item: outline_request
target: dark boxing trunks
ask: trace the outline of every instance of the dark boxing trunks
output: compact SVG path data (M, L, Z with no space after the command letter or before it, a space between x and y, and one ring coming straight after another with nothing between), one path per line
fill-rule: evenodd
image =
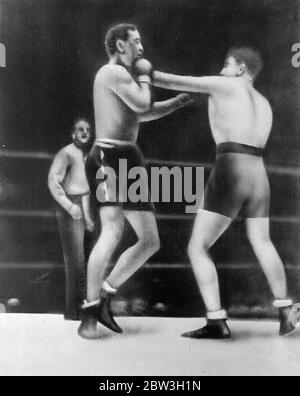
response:
M137 145L129 143L110 140L108 141L97 141L90 153L86 162L86 173L90 189L92 204L98 208L104 206L121 206L124 210L139 211L154 211L154 206L151 200L145 161L141 152ZM137 169L137 173L131 173L130 179L128 179L129 173L133 168ZM136 188L139 184L141 188Z
M270 197L270 185L263 159L264 150L251 146L230 142L218 145L215 165L210 175L205 191L203 210L217 213L234 219L242 210L242 215L247 218L260 218L269 217Z

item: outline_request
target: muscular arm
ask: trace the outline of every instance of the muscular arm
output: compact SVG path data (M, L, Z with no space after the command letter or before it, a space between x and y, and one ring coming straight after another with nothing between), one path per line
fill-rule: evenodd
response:
M230 92L232 79L226 77L216 76L197 77L185 76L181 76L165 73L158 71L154 71L153 76L153 85L161 88L179 91L204 93L205 94L211 94L217 91Z
M154 102L150 110L142 115L140 118L140 122L147 122L159 119L164 117L172 113L188 104L192 102L193 100L189 98L189 96L185 94L181 94L166 101L158 102Z
M69 157L64 148L56 155L49 172L48 179L48 186L51 193L53 197L58 203L62 207L69 212L72 206L72 202L68 199L63 188L62 184L66 175L67 169L69 165Z
M141 82L138 84L128 72L125 68L119 65L113 65L106 69L104 77L108 86L129 108L138 114L144 113L150 109L151 103L151 92L149 84L145 82Z

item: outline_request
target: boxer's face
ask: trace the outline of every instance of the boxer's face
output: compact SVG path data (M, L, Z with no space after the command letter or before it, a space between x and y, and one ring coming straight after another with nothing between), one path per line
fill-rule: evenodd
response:
M74 142L79 144L79 146L86 145L90 142L91 136L91 127L89 123L84 120L80 120L74 125L73 138Z
M245 65L241 64L243 65L238 64L234 57L230 57L225 60L224 66L220 74L221 75L227 77L237 77L241 76L244 72L245 68Z
M138 31L134 30L135 31L129 30L128 33L128 37L127 41L123 41L123 52L126 58L126 62L127 66L132 66L135 60L141 57L142 57L144 50L141 42L141 38Z

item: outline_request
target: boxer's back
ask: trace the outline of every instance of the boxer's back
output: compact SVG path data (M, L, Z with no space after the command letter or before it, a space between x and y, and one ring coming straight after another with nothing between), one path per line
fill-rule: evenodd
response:
M254 145L260 147L264 148L267 142L270 135L273 121L273 116L271 107L267 99L260 94L257 90L252 87L249 91L249 95L251 99L253 107L253 126L252 128Z
M253 86L238 78L235 81L232 77L232 89L228 92L217 92L212 95L209 100L209 114L211 127L214 138L217 144L229 141L264 148L270 135L272 124L272 110L269 103Z

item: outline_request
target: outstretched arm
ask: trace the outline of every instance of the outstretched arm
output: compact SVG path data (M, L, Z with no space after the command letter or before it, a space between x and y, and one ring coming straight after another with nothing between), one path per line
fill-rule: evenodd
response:
M142 122L147 122L159 119L164 117L189 104L193 102L193 100L190 95L186 94L180 94L173 98L169 99L165 101L158 102L154 102L150 110L147 112L141 115L140 120Z
M179 91L204 93L205 94L211 94L216 91L230 91L232 79L226 77L218 76L195 77L187 76L182 76L165 73L158 71L154 71L153 76L153 85L161 88Z

